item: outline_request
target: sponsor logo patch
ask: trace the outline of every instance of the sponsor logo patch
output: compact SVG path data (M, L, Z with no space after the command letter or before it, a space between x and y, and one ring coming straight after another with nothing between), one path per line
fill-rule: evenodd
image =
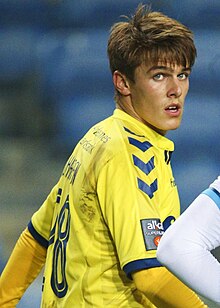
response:
M145 219L141 220L141 225L144 239L145 245L147 251L152 250L156 250L159 243L161 237L164 233L163 223L157 218L154 218L150 219Z

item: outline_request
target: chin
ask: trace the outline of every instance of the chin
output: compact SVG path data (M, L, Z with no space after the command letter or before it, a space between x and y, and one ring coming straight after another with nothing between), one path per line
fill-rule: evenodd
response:
M168 129L168 132L170 130L174 130L178 129L180 125L176 126L175 126Z
M167 125L167 131L171 130L175 130L179 128L181 123L181 121L180 121L173 123L169 125Z

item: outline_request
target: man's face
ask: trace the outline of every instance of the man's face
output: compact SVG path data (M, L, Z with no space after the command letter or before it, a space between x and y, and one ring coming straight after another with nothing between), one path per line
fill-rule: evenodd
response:
M168 130L174 130L180 126L183 113L184 101L189 88L189 79L190 69L181 66L159 63L156 65L147 66L143 64L136 69L134 78L135 82L128 81L130 93L131 104L129 113L136 118L164 136Z

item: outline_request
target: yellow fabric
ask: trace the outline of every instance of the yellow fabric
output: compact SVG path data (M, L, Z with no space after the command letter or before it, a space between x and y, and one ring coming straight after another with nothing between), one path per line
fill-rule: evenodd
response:
M26 289L37 276L42 268L45 262L46 254L46 249L39 244L32 236L27 229L25 229L18 240L13 251L3 272L0 279L0 308L10 308L15 307L24 293Z
M133 274L133 278L138 290L142 292L157 308L194 308L198 308L207 307L195 293L172 274L164 267L159 267L157 268L153 268L146 270L140 271Z
M174 150L173 142L155 132L121 110L115 110L114 115L92 127L86 135L79 142L65 166L57 184L40 209L33 215L29 229L34 237L44 239L48 241L47 257L44 276L44 284L41 307L115 307L143 307L139 301L133 281L126 277L125 272L129 274L134 270L142 268L159 266L156 257L157 240L163 232L162 223L166 220L166 225L179 216L180 207L177 189L175 185L170 164L165 158L165 154ZM147 303L144 307L154 307Z

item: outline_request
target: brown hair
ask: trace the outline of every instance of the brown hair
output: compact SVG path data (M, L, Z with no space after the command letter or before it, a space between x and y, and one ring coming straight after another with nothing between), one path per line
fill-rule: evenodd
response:
M125 16L126 20L127 21L115 23L111 29L108 44L108 54L110 67L112 74L117 70L126 75L130 80L134 81L134 72L136 68L144 62L156 63L161 62L186 66L190 68L193 66L196 55L196 50L193 39L193 34L188 28L177 21L159 12L152 12L149 6L140 4L135 13L131 18Z

